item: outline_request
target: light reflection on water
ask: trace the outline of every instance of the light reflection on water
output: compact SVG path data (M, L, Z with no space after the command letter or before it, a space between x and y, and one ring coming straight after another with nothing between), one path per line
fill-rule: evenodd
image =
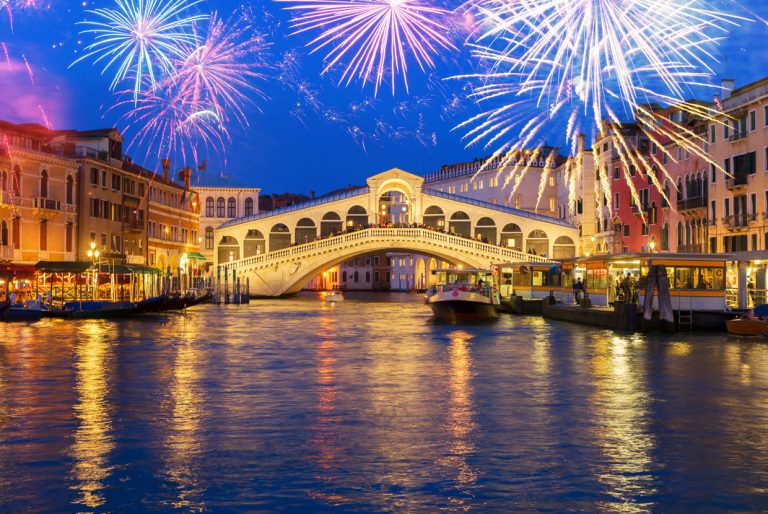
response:
M119 322L95 321L72 323L46 320L30 325L0 324L0 511L162 511L197 512L231 510L474 512L537 510L622 512L768 509L768 344L712 334L661 336L626 335L533 318L503 317L493 325L459 326L432 324L427 309L415 295L349 295L344 303L328 304L310 295L282 301L257 301L248 306L204 306L185 314Z

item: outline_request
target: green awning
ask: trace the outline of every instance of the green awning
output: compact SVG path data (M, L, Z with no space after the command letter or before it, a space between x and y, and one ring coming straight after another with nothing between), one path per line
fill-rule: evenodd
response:
M99 273L129 274L160 274L162 271L156 268L142 265L130 265L116 264L114 265L105 263L101 263L98 267Z
M63 261L39 261L34 267L39 271L45 273L82 273L91 267L91 262Z
M190 252L186 254L186 257L191 260L208 260L208 258L198 252Z

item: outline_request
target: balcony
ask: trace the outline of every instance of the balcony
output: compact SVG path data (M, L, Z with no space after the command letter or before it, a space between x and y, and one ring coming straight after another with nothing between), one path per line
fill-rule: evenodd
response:
M729 190L742 189L746 189L748 180L748 174L738 174L725 180L726 186Z
M127 232L145 232L145 223L138 221L127 221L123 223L123 230Z
M729 140L730 142L734 142L742 140L746 138L747 136L747 132L742 130L743 131L736 132L734 133L729 136Z
M50 219L61 213L61 205L60 201L41 197L35 197L33 200L33 207L37 216L41 219Z
M732 229L744 229L748 227L749 221L753 217L746 215L739 215L737 216L731 215L725 216L722 220L725 227Z
M679 199L677 202L677 207L678 211L689 211L697 209L706 209L707 205L706 206L707 201L705 197L700 196L683 199Z

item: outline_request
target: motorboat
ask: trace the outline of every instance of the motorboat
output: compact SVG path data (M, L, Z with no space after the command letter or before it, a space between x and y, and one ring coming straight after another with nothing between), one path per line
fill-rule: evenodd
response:
M332 291L328 293L327 293L324 298L326 302L337 302L344 301L344 297L341 291Z
M768 319L761 317L756 317L752 318L748 317L742 317L726 321L727 330L729 334L747 336L763 336L768 335Z
M438 269L431 272L435 277L435 285L428 293L427 303L431 308L436 319L453 323L492 320L498 317L499 298L493 280L493 276L491 270L475 269L451 268L453 269Z

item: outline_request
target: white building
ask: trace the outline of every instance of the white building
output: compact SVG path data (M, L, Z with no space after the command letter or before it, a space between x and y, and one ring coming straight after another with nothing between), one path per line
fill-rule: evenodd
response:
M212 264L214 260L214 230L224 222L234 218L251 216L258 213L259 198L260 188L224 187L194 187L193 190L198 193L201 204L199 235L199 252L206 258L206 262ZM218 259L222 262L227 259Z

